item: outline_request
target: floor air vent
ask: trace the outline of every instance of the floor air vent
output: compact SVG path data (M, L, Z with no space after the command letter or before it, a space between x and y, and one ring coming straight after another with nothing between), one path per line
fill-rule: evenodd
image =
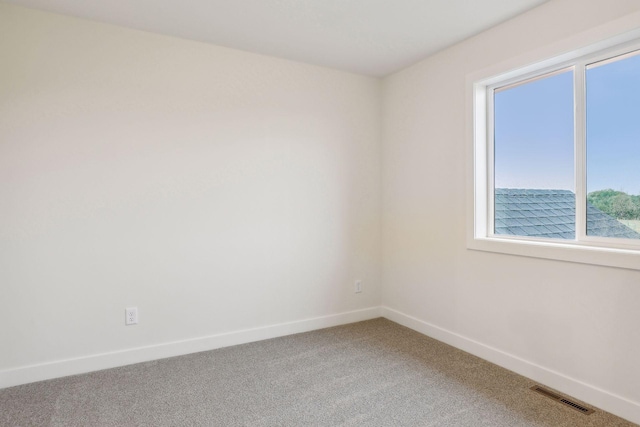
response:
M588 415L594 412L594 410L581 405L571 400L561 396L553 392L537 385L530 388L532 390L549 398L567 406L584 414Z

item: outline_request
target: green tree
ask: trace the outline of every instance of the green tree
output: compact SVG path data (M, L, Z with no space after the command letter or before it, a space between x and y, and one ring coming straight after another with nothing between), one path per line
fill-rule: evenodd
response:
M588 194L587 201L600 210L617 219L634 220L640 220L640 196L627 195L627 193L610 189L606 189L593 192Z

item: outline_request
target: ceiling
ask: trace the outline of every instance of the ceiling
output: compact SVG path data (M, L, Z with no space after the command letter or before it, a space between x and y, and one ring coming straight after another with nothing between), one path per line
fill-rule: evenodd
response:
M2 0L8 3L70 15L142 30L194 40L374 76L384 76L414 63L425 57L543 3L549 0L108 0Z

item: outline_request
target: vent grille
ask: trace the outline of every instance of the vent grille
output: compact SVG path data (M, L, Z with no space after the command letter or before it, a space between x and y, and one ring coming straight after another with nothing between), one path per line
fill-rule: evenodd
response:
M556 401L582 413L588 415L594 412L594 410L586 407L544 388L536 385L530 389L546 397Z

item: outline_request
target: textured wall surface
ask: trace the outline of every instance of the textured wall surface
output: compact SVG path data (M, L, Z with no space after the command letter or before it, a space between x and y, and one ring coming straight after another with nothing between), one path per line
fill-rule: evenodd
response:
M616 21L636 16L624 22L627 27L640 27L640 3L636 1L591 1L565 0L551 2L440 53L386 79L383 88L384 123L383 142L383 303L392 309L564 376L640 405L640 343L638 332L640 321L640 271L620 269L472 251L466 249L468 152L470 140L467 76L497 64L517 65L519 55L528 54L530 58L563 52L625 28ZM565 45L550 49L555 42Z
M372 78L5 5L0 5L0 320L0 370L205 336L379 306L380 224L380 82ZM124 327L124 307L139 307L140 325ZM353 280L362 278L365 292L355 295Z

